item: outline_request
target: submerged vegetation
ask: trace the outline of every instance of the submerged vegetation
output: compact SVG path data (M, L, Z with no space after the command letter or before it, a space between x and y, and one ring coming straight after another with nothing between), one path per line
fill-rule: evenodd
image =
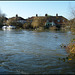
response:
M69 42L69 44L66 49L67 49L67 53L68 52L70 56L75 56L75 39L73 39L72 39L70 44Z

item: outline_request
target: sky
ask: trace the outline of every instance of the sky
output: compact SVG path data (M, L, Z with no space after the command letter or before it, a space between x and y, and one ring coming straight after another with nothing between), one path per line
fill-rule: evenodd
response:
M75 1L0 1L0 9L2 13L5 13L7 18L10 18L16 16L17 13L19 17L20 16L26 19L26 18L34 16L36 16L37 13L38 15L39 16L43 16L47 13L49 15L55 16L58 12L59 17L60 16L63 16L68 19L72 16L70 14L71 8L74 8L75 6Z

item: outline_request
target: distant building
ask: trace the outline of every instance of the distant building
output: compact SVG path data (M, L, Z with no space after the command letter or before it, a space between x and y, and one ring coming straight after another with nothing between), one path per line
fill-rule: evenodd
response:
M47 19L46 23L44 24L48 26L49 24L49 26L62 25L63 25L65 21L66 23L68 19L66 19L66 18L62 16L58 16L58 14L55 15L57 16L48 16Z
M13 22L19 22L23 24L26 23L26 19L25 19L21 17L19 17L16 13L16 16L14 17L9 18L7 21L8 22L12 21Z
M35 20L36 18L36 20L40 19L44 21L41 21L45 24L44 25L48 27L53 26L60 26L64 24L64 22L67 22L69 20L62 16L59 16L57 13L56 16L51 16L50 14L50 16L47 14L44 15L46 16L38 16L38 14L36 14L36 16L29 17L26 19L25 19L21 17L19 17L16 13L16 16L8 19L7 22L13 21L11 22L19 22L23 24L26 23L30 22L28 23L32 23L34 19Z
M59 16L57 13L56 16L50 16L52 15L45 14L45 16L38 16L38 18L36 13L36 16L30 17L27 19L27 23L28 22L32 23L36 18L37 22L38 20L43 22L44 25L41 26L51 27L50 26L62 27L60 26L65 25L63 24L69 20L62 16ZM39 23L39 22L38 21L38 23Z

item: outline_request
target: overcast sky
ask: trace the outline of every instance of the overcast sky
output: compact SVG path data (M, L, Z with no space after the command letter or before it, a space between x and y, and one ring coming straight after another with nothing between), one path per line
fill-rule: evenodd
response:
M75 7L75 1L0 1L0 8L3 14L4 13L5 13L7 18L9 18L15 16L17 14L22 17L25 18L31 17L36 15L37 13L38 15L39 16L44 16L47 12L47 14L55 16L57 12L59 16L63 16L69 19L71 16L70 14L71 8Z

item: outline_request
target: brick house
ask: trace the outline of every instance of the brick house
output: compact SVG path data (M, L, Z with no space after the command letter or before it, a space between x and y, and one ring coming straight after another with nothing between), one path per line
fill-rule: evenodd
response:
M58 14L55 15L57 16L46 16L47 18L47 20L45 24L47 26L58 26L59 25L60 26L64 24L64 23L68 21L68 19L66 19L66 18L62 16L58 16Z

